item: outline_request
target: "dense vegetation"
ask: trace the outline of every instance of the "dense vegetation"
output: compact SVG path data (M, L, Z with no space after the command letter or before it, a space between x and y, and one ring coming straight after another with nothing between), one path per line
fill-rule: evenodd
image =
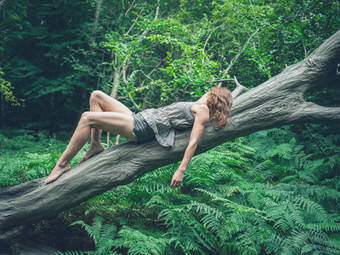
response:
M107 0L67 1L32 1L4 0L0 3L0 93L1 99L0 168L0 185L11 185L46 176L50 172L66 145L66 141L78 117L87 108L89 93L98 88L119 99L134 111L168 104L174 101L195 100L214 84L214 80L227 80L234 76L246 87L251 88L282 71L286 66L301 60L338 29L340 22L340 3L334 0L296 1L235 0L225 1L192 0L118 1ZM93 239L95 246L94 254L336 254L340 252L339 176L340 142L339 125L294 125L260 132L224 144L195 158L188 168L181 188L172 191L169 185L177 164L163 167L147 174L130 184L116 188L92 199L65 214L75 222L72 228L82 225ZM327 106L339 106L339 88L310 92L305 99ZM223 85L233 88L233 82L223 81ZM81 254L81 251L69 251L65 254ZM38 223L36 231L44 231ZM76 164L81 154L71 163Z

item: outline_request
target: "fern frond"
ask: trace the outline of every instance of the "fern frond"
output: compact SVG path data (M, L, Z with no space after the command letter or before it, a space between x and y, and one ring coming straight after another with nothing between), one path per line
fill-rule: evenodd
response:
M197 202L198 201L192 201L187 207L187 208L189 211L194 207L196 208L196 212L212 215L217 219L221 217L222 213L219 209L218 211L218 209L206 204Z
M328 217L327 213L322 206L312 201L311 200L301 196L297 196L294 200L295 203L302 208L307 210L307 212L313 216L314 216L317 221L327 221L328 219Z
M145 204L146 207L150 207L151 209L151 207L160 206L161 208L165 208L170 207L173 205L170 201L166 200L162 197L159 195L154 195L156 196L152 196L150 200Z
M163 255L165 252L165 250L169 243L169 239L165 238L154 238L156 237L146 235L140 231L124 226L118 233L118 238L114 240L114 245L121 248L123 247L128 248L127 254L132 255Z
M328 222L320 222L316 223L310 223L305 225L306 228L308 229L320 231L325 230L323 231L332 232L340 232L340 223Z
M287 245L285 239L278 235L274 234L272 234L267 240L266 245L266 249L267 253L271 254L272 253L276 254L280 254L279 252L283 247Z
M93 240L96 246L96 254L99 255L105 255L111 250L114 245L113 240L117 233L117 229L114 225L106 224L108 225L103 225L102 223L103 219L102 218L97 216L93 219L93 223L92 226L91 226L87 224L82 221L77 221L71 224L72 225L78 224L82 225L88 233L89 235Z

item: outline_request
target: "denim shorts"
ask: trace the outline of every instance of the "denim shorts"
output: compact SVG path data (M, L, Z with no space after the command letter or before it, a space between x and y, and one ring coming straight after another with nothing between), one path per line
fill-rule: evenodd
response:
M145 141L150 140L155 137L154 131L152 129L148 124L145 119L140 113L137 113L132 115L133 119L133 128L132 132L136 139L136 143L144 142Z

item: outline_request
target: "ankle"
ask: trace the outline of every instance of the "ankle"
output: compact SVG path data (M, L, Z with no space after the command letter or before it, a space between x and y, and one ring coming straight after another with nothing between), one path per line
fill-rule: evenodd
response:
M102 146L101 142L92 142L90 148L103 148L103 144Z
M65 168L65 167L69 166L69 162L65 161L60 161L62 162L59 162L55 165L61 168Z

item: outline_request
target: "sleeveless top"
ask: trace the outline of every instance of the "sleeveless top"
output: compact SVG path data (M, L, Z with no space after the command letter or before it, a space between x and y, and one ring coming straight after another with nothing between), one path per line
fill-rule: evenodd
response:
M167 106L155 109L156 108L147 109L139 113L144 117L144 118L153 131L155 135L156 140L164 147L171 147L174 145L175 137L175 129L184 129L193 126L194 122L194 117L191 108L193 102L178 102Z

